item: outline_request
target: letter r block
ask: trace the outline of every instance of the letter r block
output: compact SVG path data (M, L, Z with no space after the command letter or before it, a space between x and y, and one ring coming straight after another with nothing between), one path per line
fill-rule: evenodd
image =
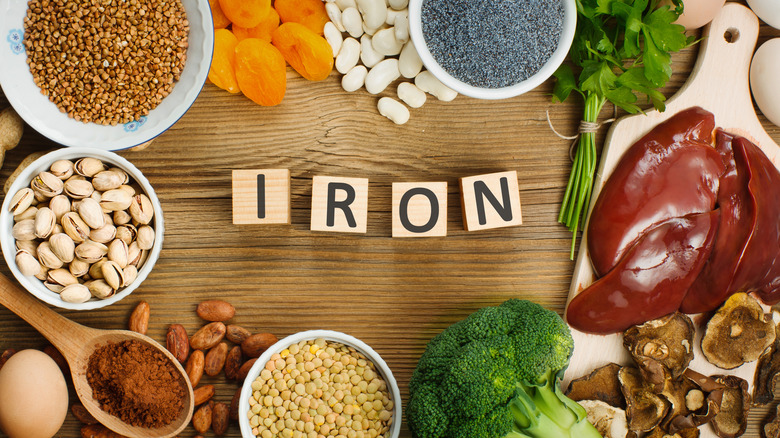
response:
M290 175L289 169L265 169L263 170L232 170L233 224L291 224Z
M464 226L467 231L471 231L513 226L522 224L520 197L516 170L462 178L460 180Z
M392 237L442 237L447 235L447 182L420 182L418 183L392 183Z
M365 178L349 178L318 176L313 176L311 227L311 231L323 231L357 233L366 233L367 226L368 194L369 179Z

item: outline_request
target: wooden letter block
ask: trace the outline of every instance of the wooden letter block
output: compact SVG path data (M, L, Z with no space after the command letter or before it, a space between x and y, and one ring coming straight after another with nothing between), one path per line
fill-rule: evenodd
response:
M346 178L319 176L313 176L311 223L311 231L323 231L357 233L365 233L367 226L368 194L369 179L365 178Z
M233 224L291 224L290 179L290 171L286 169L266 169L262 170L232 170Z
M421 182L419 183L392 183L392 237L441 237L447 235L447 182Z
M469 177L460 179L464 224L466 231L471 231L512 226L522 224L520 197L516 171L509 171Z

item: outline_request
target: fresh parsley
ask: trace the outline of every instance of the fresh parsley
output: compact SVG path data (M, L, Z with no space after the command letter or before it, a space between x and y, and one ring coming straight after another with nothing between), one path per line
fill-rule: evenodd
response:
M693 37L686 36L684 27L673 23L683 11L682 0L672 0L673 8L668 5L658 7L659 0L575 0L578 14L577 28L570 52L571 61L579 71L578 78L569 64L563 64L554 75L557 80L553 93L553 101L565 101L574 90L583 97L585 105L583 121L595 123L604 104L608 101L632 114L643 111L636 103L642 95L659 111L665 110L665 97L658 89L664 86L672 75L671 54L693 43ZM576 235L581 225L580 218L589 206L597 157L594 132L584 132L579 137L572 169L557 221L566 225L573 234L570 257L574 257Z

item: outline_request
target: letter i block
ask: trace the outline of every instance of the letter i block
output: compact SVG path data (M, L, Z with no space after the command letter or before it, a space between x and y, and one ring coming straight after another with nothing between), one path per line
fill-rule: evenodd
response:
M357 233L366 233L367 225L368 197L368 190L369 180L365 178L346 178L319 176L313 176L311 223L311 231L323 231Z
M232 170L233 224L291 224L290 173L289 169L266 169L264 170Z
M421 182L419 183L392 183L392 237L441 237L447 235L447 182Z
M522 224L520 197L516 171L509 171L490 174L460 178L464 226L467 231L471 231L512 226Z

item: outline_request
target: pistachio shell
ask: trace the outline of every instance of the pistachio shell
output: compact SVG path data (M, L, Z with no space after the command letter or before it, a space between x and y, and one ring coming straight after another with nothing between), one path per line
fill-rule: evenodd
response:
M59 222L63 215L71 211L71 202L69 198L65 195L57 195L50 200L49 204L49 208L54 212L57 222Z
M148 224L151 220L154 214L154 208L149 198L144 194L133 196L132 201L128 209L131 216L135 221L141 224Z
M115 239L117 230L111 223L106 223L103 227L96 229L90 231L90 240L104 244L108 243Z
M104 259L101 259L101 260L91 265L88 272L89 276L94 279L101 279L103 278L102 269L101 271L102 265L108 260Z
M69 270L62 268L58 269L54 269L49 271L47 275L47 282L61 285L66 286L78 283L77 278L71 274Z
M50 172L61 180L65 180L72 176L74 172L74 164L69 160L57 160L52 164L50 168Z
M52 232L52 234L55 234L64 233L64 231L61 225L59 224L55 224L55 226Z
M107 257L109 261L112 261L118 264L120 268L126 267L128 263L129 252L128 245L123 241L119 239L115 239L109 244L108 249Z
M121 210L113 212L113 222L117 225L121 225L128 224L133 220L129 213L125 210Z
M106 191L119 188L125 181L126 174L118 172L114 170L109 170L97 173L92 180L92 184L95 189L99 191Z
M87 282L83 285L87 286L91 294L95 297L99 299L107 299L115 294L115 289L111 288L104 280L100 279Z
M136 190L131 186L124 184L119 187L119 189L128 192L129 195L130 193L130 196L135 196L136 192Z
M83 303L87 301L91 298L92 294L86 286L76 283L78 284L73 284L66 287L60 291L60 296L63 301L71 303Z
M45 267L46 266L41 266L41 270L40 271L35 277L36 278L43 282L45 282L46 281L49 268Z
M146 250L141 250L137 261L138 262L134 264L139 268L142 267L148 258L149 256L150 251Z
M28 276L34 276L38 274L41 270L41 266L37 259L29 252L25 250L18 250L15 257L15 261L17 266L23 275Z
M123 270L124 278L123 287L127 287L135 281L138 275L138 271L136 267L132 265L127 265Z
M138 262L140 261L142 251L139 247L138 242L134 241L128 246L128 264L138 266Z
M79 215L82 219L90 228L95 229L102 228L105 224L105 220L101 206L98 202L91 198L84 198L78 205L78 210Z
M75 243L66 233L53 234L49 239L49 244L52 251L59 259L65 263L70 263L74 260L75 254Z
M122 240L129 245L136 240L137 236L137 230L135 226L131 224L120 226L117 229L117 233L116 238Z
M34 240L36 236L35 235L35 223L34 219L26 219L15 224L12 229L12 236L16 241L23 240Z
M128 195L128 193L122 190L116 189L104 192L101 197L100 204L102 208L111 211L116 211L128 209L133 201L133 197Z
M66 181L64 186L64 190L67 195L74 199L82 199L90 197L94 192L94 188L92 184L88 181L80 179L71 179Z
M17 250L24 250L30 253L32 256L37 258L37 252L38 242L31 240L27 240L25 241L15 241L15 246Z
M74 212L68 212L62 218L61 223L64 231L74 242L79 243L83 242L89 237L90 231L89 227L82 219L78 213Z
M17 215L23 212L29 208L32 204L35 199L34 193L32 189L28 188L24 188L16 192L12 198L10 202L9 210L13 215Z
M58 293L60 293L64 288L65 287L59 284L55 283L53 283L48 281L48 278L44 278L43 281L43 285L47 288L53 292Z
M51 198L63 192L63 181L52 174L48 172L40 172L33 180L31 183L31 188L36 192L48 198Z
M120 175L122 179L122 183L120 184L124 185L127 184L130 180L130 178L126 171L118 167L110 167L109 170L110 171L114 172Z
M102 171L106 170L107 168L101 160L94 158L90 157L86 157L78 160L74 165L76 173L83 176L91 177Z
M154 229L147 225L145 225L138 228L137 237L136 239L138 243L140 249L144 250L148 250L152 248L155 240L155 233Z
M88 262L81 260L77 258L73 258L75 259L69 264L69 272L76 277L81 277L85 275L89 272L90 265Z
M114 289L119 289L124 282L124 273L122 268L115 262L111 261L108 261L102 264L101 270L104 279L106 283Z
M45 239L49 237L54 230L56 222L56 217L52 210L47 207L41 207L37 212L34 221L35 234L38 238Z
M95 263L102 259L107 253L108 248L104 245L100 243L89 240L87 240L75 247L75 255L81 259L89 263Z
M52 250L48 241L45 241L40 243L37 249L37 256L40 263L44 266L50 269L58 269L62 267L64 263Z
M18 222L29 219L34 219L36 214L37 214L38 208L35 206L31 206L25 210L21 213L17 215L14 216L14 222Z

